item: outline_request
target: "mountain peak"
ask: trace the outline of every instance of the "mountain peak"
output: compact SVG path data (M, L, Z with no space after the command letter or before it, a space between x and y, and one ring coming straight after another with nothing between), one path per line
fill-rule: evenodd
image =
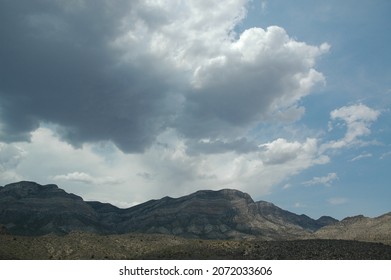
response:
M213 199L220 198L228 200L234 200L243 199L248 203L254 203L254 202L250 195L241 191L234 189L223 189L219 190L201 190L194 193L189 196L192 196L197 197L201 199Z
M60 191L60 190L57 185L52 184L46 185L41 185L37 183L29 181L22 181L18 182L5 185L4 187L0 189L1 192L10 194L16 196L20 197L24 197L38 194L49 191Z
M77 200L82 200L82 198L78 196L71 193L67 193L56 185L54 184L41 185L35 182L29 181L22 181L18 182L5 185L3 188L0 188L0 192L4 194L4 195L8 195L18 199L26 197L42 198L47 197L66 197L71 198Z
M66 192L54 184L42 185L34 182L24 181L9 184L0 189L0 223L6 226L11 233L25 235L37 235L51 233L66 233L74 229L82 229L86 231L94 231L90 225L98 224L96 212L78 196Z
M4 189L10 190L10 189L14 190L23 189L27 189L36 190L41 189L46 187L44 186L32 181L21 181L19 182L11 183L4 186ZM46 185L50 187L54 187L58 188L59 187L53 184L49 184L51 185Z
M368 218L362 215L355 215L357 216L352 216L344 218L341 222L349 223L353 223L361 220L367 219Z

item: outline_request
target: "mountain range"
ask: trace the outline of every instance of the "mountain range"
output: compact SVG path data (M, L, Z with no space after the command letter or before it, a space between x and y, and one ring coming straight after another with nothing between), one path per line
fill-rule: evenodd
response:
M133 207L122 209L107 203L103 203L96 201L84 201L81 197L66 192L54 184L42 185L32 182L23 181L0 187L0 223L3 232L16 235L27 235L64 234L77 231L104 234L143 233L158 233L189 238L212 239L246 239L257 238L263 240L309 239L313 238L356 239L375 239L384 241L391 240L391 212L377 218L367 218L362 216L352 217L339 221L331 217L324 216L316 220L304 215L300 215L284 210L269 202L263 201L255 201L246 193L232 189L225 189L217 191L203 190L178 198L165 197L157 200L151 200Z

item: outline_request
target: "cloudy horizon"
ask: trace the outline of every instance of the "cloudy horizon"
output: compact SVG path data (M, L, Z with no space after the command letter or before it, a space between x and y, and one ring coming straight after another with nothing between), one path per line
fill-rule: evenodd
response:
M330 1L326 4L316 4L303 0L297 2L230 0L223 5L213 1L81 1L8 1L0 0L0 78L0 185L22 180L31 180L42 184L53 183L88 200L99 200L123 207L166 196L178 197L202 189L234 188L248 193L256 200L267 200L285 209L317 218L323 214L339 218L360 214L375 216L391 211L388 165L391 159L389 110L391 91L387 44L391 38L387 31L389 2L379 0L377 4Z

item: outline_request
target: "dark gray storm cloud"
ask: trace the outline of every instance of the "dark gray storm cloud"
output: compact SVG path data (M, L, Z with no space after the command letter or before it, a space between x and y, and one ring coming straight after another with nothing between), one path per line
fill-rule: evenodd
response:
M79 1L0 1L0 30L1 35L0 54L0 104L1 140L7 142L28 140L30 132L34 130L43 122L57 124L59 135L76 146L88 141L111 140L120 148L127 152L138 152L151 144L158 133L166 126L172 112L170 106L174 106L169 90L173 86L163 63L157 64L152 56L137 56L129 63L122 63L122 52L113 48L110 44L121 31L121 22L138 2L134 1L104 1Z
M255 126L277 110L282 117L301 116L297 106L298 100L308 94L313 85L323 80L323 76L313 69L316 57L327 50L327 46L316 47L297 42L288 37L284 29L277 27L247 29L237 39L233 34L234 27L245 15L246 0L231 1L226 5L197 1L79 1L19 0L21 1L0 1L0 30L1 34L0 55L0 142L28 141L32 131L45 124L55 128L59 137L77 147L87 142L110 141L126 153L142 152L152 145L160 134L170 128L188 143L189 152L200 153L221 153L229 150L244 153L257 149L247 134ZM207 144L201 139L210 139Z

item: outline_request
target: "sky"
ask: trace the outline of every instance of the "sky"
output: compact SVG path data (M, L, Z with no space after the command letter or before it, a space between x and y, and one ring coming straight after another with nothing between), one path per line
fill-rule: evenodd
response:
M124 207L167 196L178 197L198 190L232 188L247 192L255 201L266 200L286 210L316 218L326 214L339 219L359 214L374 217L391 211L391 144L391 56L390 51L391 2L387 0L309 1L258 0L198 1L164 0L135 1L83 0L56 1L42 0L0 0L0 185L25 180L46 184L52 183L87 200L97 200Z

